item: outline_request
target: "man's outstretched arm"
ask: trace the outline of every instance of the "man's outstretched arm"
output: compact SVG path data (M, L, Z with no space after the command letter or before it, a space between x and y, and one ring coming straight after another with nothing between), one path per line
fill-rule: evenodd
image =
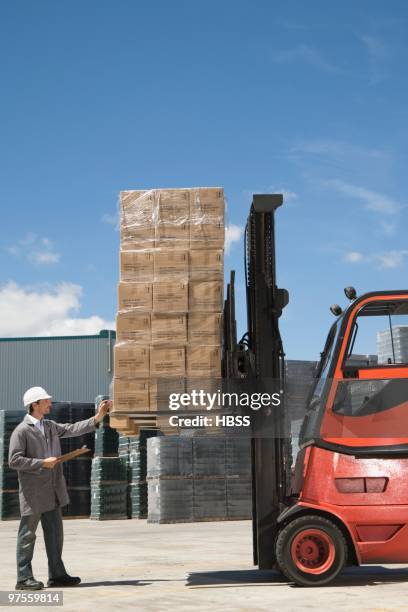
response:
M71 424L62 424L53 422L56 432L59 437L74 437L83 435L87 433L93 432L103 418L108 412L111 404L110 400L104 400L99 404L96 415L88 419Z

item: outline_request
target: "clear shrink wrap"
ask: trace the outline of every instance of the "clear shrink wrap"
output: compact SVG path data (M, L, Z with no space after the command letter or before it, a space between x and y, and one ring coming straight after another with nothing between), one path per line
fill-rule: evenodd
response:
M187 388L205 379L205 388L214 386L208 381L215 381L217 388L221 371L221 343L222 337L224 220L225 210L223 188L160 189L121 191L120 198L120 279L118 289L117 338L114 353L113 413L119 430L129 432L142 422L143 415L168 410L170 392L181 393Z
M180 249L211 248L224 248L224 221L225 209L223 188L215 188L162 189L122 191L120 195L120 228L121 250L142 250L167 247Z

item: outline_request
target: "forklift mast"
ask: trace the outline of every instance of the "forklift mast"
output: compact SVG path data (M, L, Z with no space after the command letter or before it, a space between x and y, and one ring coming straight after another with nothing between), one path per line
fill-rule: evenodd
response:
M248 331L238 343L236 339L234 276L232 272L224 308L224 320L223 375L230 389L240 387L248 392L265 393L281 393L281 405L274 407L263 407L257 411L251 411L252 437L252 488L253 510L253 540L254 562L261 569L271 569L275 563L274 543L277 531L277 519L284 506L290 469L290 451L289 428L285 412L284 398L285 380L284 352L279 329L279 318L290 297L285 289L279 289L276 284L274 218L275 210L284 202L281 194L254 195L245 231L245 264Z

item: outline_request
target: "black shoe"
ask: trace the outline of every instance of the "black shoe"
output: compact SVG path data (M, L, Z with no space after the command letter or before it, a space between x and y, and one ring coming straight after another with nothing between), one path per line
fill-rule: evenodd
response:
M48 580L47 585L49 587L66 587L79 585L81 581L81 577L75 577L67 575L61 577L50 579Z
M21 581L17 582L17 583L15 587L16 590L41 590L44 588L44 584L40 581L38 581L33 578L28 578L28 579Z

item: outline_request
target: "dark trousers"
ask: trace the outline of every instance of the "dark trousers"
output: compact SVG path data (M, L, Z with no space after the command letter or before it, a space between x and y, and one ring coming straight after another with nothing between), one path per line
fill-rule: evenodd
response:
M29 578L33 578L32 561L38 524L41 520L48 562L49 579L65 576L66 572L62 559L63 539L63 526L61 510L59 506L52 510L39 514L28 515L21 517L17 541L17 582L23 581Z

